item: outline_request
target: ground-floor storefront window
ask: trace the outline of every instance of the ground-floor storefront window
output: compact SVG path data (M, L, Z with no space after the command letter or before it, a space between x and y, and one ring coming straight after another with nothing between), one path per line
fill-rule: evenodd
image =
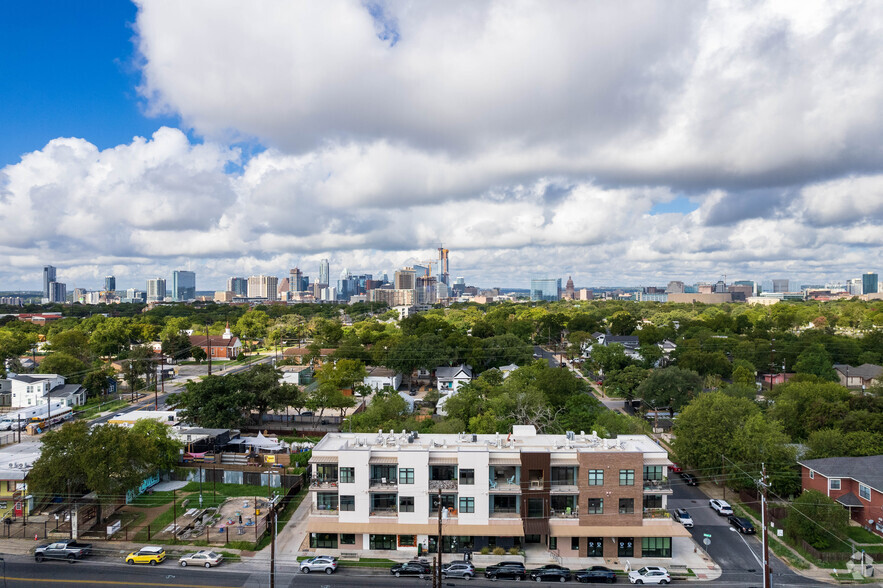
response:
M646 537L642 539L642 557L670 558L672 556L671 541L671 537Z
M323 548L336 549L338 545L338 534L320 533L311 533L310 538L310 548Z
M618 538L618 557L634 557L634 538L630 537L628 538Z
M369 536L369 544L371 550L396 550L397 539L396 535L375 535L373 534Z

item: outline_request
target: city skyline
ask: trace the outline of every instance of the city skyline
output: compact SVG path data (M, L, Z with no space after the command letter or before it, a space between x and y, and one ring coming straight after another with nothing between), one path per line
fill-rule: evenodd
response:
M42 264L53 264L68 287L100 284L104 275L116 275L122 287L193 266L204 288L220 288L228 276L278 275L298 266L312 277L324 257L336 270L375 271L419 262L440 246L451 250L450 273L482 287L519 285L540 274L573 278L578 285L662 285L671 279L714 281L723 275L760 280L784 275L798 283L844 281L883 266L883 160L880 156L883 41L875 4L810 4L796 10L780 3L709 4L552 2L509 6L502 0L451 5L329 2L314 11L300 4L279 4L258 12L245 4L136 2L106 6L46 0L12 6L0 29L4 52L17 57L2 64L4 141L0 149L0 217L7 221L0 245L7 262L0 271L0 289L20 291L41 283Z

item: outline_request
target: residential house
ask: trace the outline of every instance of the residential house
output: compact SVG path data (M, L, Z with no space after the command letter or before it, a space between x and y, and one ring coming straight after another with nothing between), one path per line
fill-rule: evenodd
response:
M845 364L835 364L833 367L837 372L841 385L849 388L864 389L879 384L883 381L883 367L872 364L866 363L856 367Z
M510 374L520 367L515 364L511 364L498 368L502 375L504 380L509 377Z
M380 367L367 367L368 375L364 378L363 383L372 389L372 391L376 392L388 386L397 391L402 382L402 374L391 369Z
M837 457L797 461L801 468L801 481L804 490L812 489L823 493L848 509L851 519L883 536L883 455L863 457Z
M445 524L441 551L459 553L465 549L531 547L565 558L627 558L640 567L642 558L677 558L675 537L689 538L689 532L666 515L667 498L673 493L667 479L670 462L664 449L645 435L622 435L614 439L603 439L594 434L539 435L533 426L514 426L511 434L328 433L313 449L310 461L318 482L310 488L311 512L306 526L311 548L327 553L396 551L405 556L437 551L439 508Z
M20 443L8 445L0 449L0 519L11 518L17 518L30 514L33 507L33 497L28 495L27 488L27 476L40 455L41 451L41 443Z
M473 378L473 374L471 366L467 364L463 364L456 366L437 367L435 373L438 390L443 394L449 394L456 393L462 385L470 382Z
M305 385L310 384L313 380L313 367L306 365L286 365L279 368L282 373L282 382L298 385Z
M303 366L306 356L310 354L310 350L305 347L291 347L283 350L283 358L292 359L298 364ZM314 363L319 366L328 361L336 350L331 348L324 348L319 350L319 356L315 359Z
M10 407L14 409L48 404L50 397L55 401L61 401L66 406L72 407L84 404L86 400L86 390L78 384L65 384L65 378L57 374L11 374L7 379L10 398Z
M192 335L189 336L191 345L195 347L199 347L213 360L233 360L237 358L241 351L242 345L238 337L232 335L228 326L223 335L218 336Z

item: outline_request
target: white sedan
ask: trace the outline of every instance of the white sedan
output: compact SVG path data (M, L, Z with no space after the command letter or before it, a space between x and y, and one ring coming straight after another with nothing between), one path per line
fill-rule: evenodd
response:
M670 574L665 568L656 566L646 566L628 573L628 578L631 584L668 584L671 580Z

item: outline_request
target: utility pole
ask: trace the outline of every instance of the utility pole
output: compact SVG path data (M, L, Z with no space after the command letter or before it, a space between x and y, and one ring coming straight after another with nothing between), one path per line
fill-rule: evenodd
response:
M173 489L173 542L174 544L177 534L177 521L176 498L176 491L177 490Z
M772 390L773 386L774 357L774 351L775 353L774 344L775 339L772 337L770 345L770 370L769 389Z
M161 363L160 380L163 393L164 393L164 355L161 350L161 358L160 356ZM155 386L155 410L159 411L158 410L158 392Z
M207 348L208 366L208 375L210 376L212 372L211 369L211 365L212 347L209 334L209 328L207 323L205 328Z
M767 480L767 476L764 462L762 465L762 475L760 483L762 490L762 515L763 537L763 588L771 588L771 572L769 554L768 521L768 488L769 484Z
M725 502L726 500L726 481L725 460L725 456L721 453L722 467L723 489L723 498Z
M272 470L268 470L267 474L268 476L268 497L269 509L267 516L268 527L272 523L272 528L270 529L271 539L270 565L269 588L275 588L275 550L276 528L276 511L275 504L270 497Z
M443 543L442 532L442 512L443 508L442 503L442 489L440 487L438 493L438 531L436 568L433 572L433 588L441 588L442 586L441 572L442 558L442 547Z

